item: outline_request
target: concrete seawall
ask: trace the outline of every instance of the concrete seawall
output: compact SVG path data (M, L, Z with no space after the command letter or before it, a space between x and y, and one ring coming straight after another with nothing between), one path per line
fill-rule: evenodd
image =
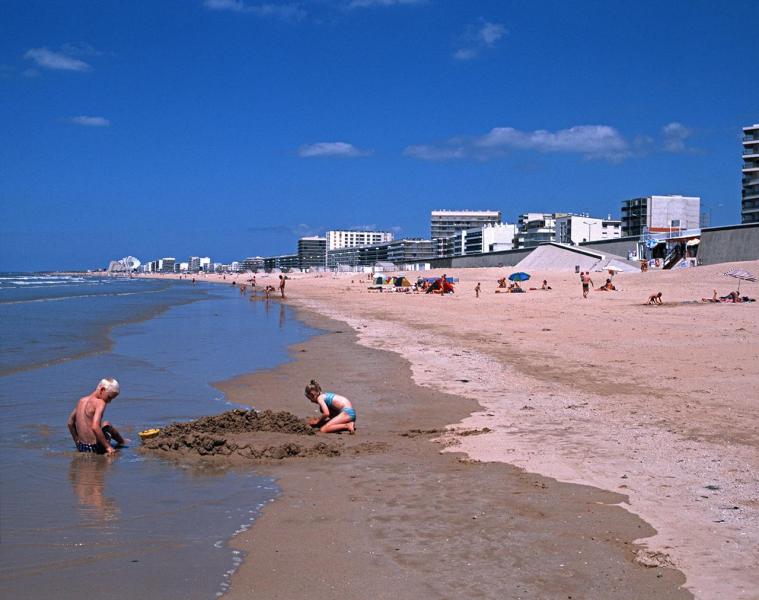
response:
M738 261L754 260L759 259L759 223L710 228L702 230L700 247L698 253L699 262L704 265Z

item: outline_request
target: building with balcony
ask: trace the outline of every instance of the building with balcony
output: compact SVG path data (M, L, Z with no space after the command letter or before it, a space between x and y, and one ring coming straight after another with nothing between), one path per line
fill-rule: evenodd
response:
M509 250L513 248L513 242L517 229L516 224L496 223L460 231L444 239L442 245L442 252L444 257L453 257L487 253L502 250Z
M640 236L646 233L670 233L682 230L692 230L700 228L700 197L693 197L678 195L668 195L658 196L654 195L622 201L622 236Z
M759 223L759 123L743 128L743 138L742 143L743 147L742 188L741 217L742 223Z
M348 248L376 244L380 244L392 241L395 238L391 232L375 231L345 230L331 230L326 232L326 246L329 251L341 248Z
M431 258L433 253L433 241L417 238L405 238L407 239L393 240L385 243L328 250L327 255L327 264L328 268L373 266L377 263L388 262L397 265L402 265L422 262Z
M326 237L313 236L309 237L303 237L298 240L298 245L299 267L302 269L306 269L326 266L327 241Z
M157 263L157 271L162 272L174 272L175 268L176 260L174 257L165 257L158 260Z
M431 214L430 226L432 239L447 238L460 231L480 227L489 224L496 224L501 222L501 211L479 210L464 210L460 211L448 210L433 210Z
M514 248L524 248L535 247L542 243L555 242L555 235L556 219L561 217L568 216L569 213L536 213L530 212L521 214L518 219L516 233L513 243Z
M238 263L236 268L234 261L231 266L233 271L250 272L254 272L265 269L264 258L259 256L254 257L248 257Z
M607 240L621 237L621 221L617 220L594 218L584 215L566 215L555 218L555 241L562 244L577 245L587 242Z
M284 271L289 271L295 269L299 269L299 258L298 254L292 254L288 255L282 255L263 258L265 271L270 271L274 269L278 269Z

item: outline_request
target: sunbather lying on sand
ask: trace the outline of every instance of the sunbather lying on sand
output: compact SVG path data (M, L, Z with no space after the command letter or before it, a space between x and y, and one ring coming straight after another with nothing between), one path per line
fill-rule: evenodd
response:
M718 298L716 288L714 291L713 289L713 294L712 298L702 298L701 301L707 303L719 303L720 299Z
M662 297L662 292L658 292L657 294L652 294L649 298L646 304L651 305L661 305L663 304Z
M312 379L305 389L305 395L312 402L318 405L322 415L308 420L309 426L318 427L322 433L333 433L347 430L351 435L355 433L356 412L352 405L351 401L344 397L331 392L323 392L318 382Z

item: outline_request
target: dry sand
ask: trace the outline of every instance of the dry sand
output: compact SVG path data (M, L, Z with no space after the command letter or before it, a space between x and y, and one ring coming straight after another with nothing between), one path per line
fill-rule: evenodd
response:
M452 270L447 274L463 278L454 296L369 293L363 275L295 276L288 282L289 303L350 324L364 348L330 348L328 335L309 343L323 344L319 361L299 372L304 358L281 368L277 385L293 394L314 374L331 373L330 385L354 398L367 422L357 437L373 435L383 442L382 428L390 425L392 451L334 459L291 461L279 468L285 494L239 543L252 552L233 588L233 595L271 580L272 570L282 570L289 594L268 593L260 597L297 597L298 576L266 552L269 545L282 545L281 531L310 530L296 515L325 518L333 530L342 527L344 513L356 538L355 553L368 552L382 569L374 573L374 562L356 564L359 579L376 584L378 593L342 587L338 597L430 596L443 597L563 597L571 582L575 598L676 598L677 574L671 569L646 569L628 561L635 549L640 564L673 565L685 574L687 587L697 598L759 598L759 511L757 403L759 396L759 305L703 304L691 301L736 287L721 265L681 271L617 275L618 292L593 292L583 301L576 274L533 273L533 282L548 278L553 291L494 295L495 280L510 271L495 269ZM466 464L437 454L437 446L422 438L398 437L398 431L420 428L440 429L448 423L461 432L489 429L478 435L439 435L450 449L487 464ZM227 392L235 399L269 407L254 390L274 371ZM513 523L490 519L471 526L477 513L524 516L517 544L508 533ZM526 493L529 479L548 488L539 499L533 491L517 509L502 487ZM613 566L627 569L612 575L602 561L613 554L616 539L629 555ZM311 581L301 581L304 591L325 578L337 586L340 559ZM573 556L571 580L552 562L545 535L551 538L565 567ZM324 525L319 519L318 534L297 533L289 548L293 557L302 540L320 540ZM448 561L460 576L466 558L466 592L448 578ZM361 490L355 502L336 501L335 490L350 490L351 483ZM405 361L380 352L356 369L354 364L368 348L388 350ZM642 302L655 291L663 291L664 307L643 306ZM453 534L463 507L474 513ZM598 523L607 536L589 534L588 522ZM449 541L437 547L430 526ZM396 377L381 368L385 360L395 363ZM759 296L756 284L743 284L746 294ZM423 485L429 473L446 485ZM562 484L530 473L600 489ZM478 300L472 291L479 280L484 292ZM397 557L392 546L413 545ZM416 386L405 382L406 361ZM387 486L384 493L369 493L375 484ZM499 587L492 579L527 587ZM435 559L424 553L426 534ZM664 588L647 588L652 575ZM456 501L456 510L446 512L446 501ZM404 506L409 515L387 514ZM756 273L759 262L741 264ZM384 514L387 520L373 521L374 513ZM326 535L325 550L336 548ZM383 583L385 568L395 573ZM597 285L606 277L593 273Z

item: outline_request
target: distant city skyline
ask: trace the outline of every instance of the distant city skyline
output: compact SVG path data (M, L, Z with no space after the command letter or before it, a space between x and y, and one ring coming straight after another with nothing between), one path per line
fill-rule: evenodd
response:
M168 0L157 3L55 3L37 0L6 0L0 22L0 79L4 108L0 149L0 270L43 270L105 267L110 259L131 254L145 260L203 254L227 263L248 256L292 253L299 238L331 229L378 229L402 237L428 237L429 212L438 209L493 209L511 224L524 212L571 212L619 218L623 200L654 195L699 196L712 225L741 223L742 128L759 121L759 81L746 75L759 53L759 37L745 34L759 29L759 9L754 1L709 2L544 2L509 4L499 1L445 2L433 0L320 0L267 3L250 0Z

